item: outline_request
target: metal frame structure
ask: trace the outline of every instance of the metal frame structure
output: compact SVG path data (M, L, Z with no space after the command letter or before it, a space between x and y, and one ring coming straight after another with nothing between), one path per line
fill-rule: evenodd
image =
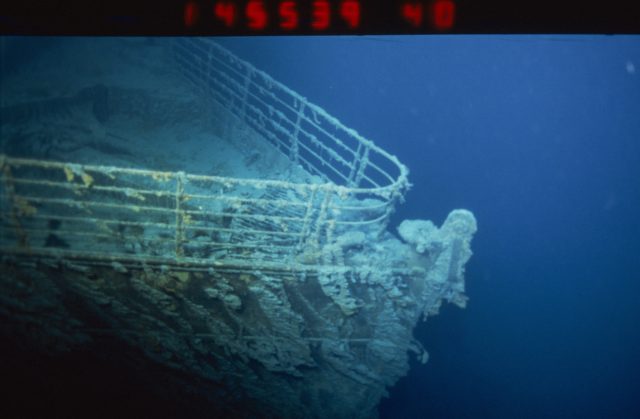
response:
M149 264L179 266L188 269L208 269L306 271L329 265L340 270L342 258L334 245L338 236L354 229L384 230L396 203L408 188L407 169L397 159L337 120L322 109L207 38L184 38L174 42L174 56L179 69L200 93L236 124L267 140L296 164L323 181L316 183L298 183L290 181L243 179L48 161L0 156L1 189L0 208L2 215L0 249L3 253L80 261L84 264L109 265L121 269Z

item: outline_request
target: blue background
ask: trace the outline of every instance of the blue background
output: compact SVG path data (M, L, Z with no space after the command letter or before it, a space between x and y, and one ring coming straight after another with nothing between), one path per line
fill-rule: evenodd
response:
M475 212L480 228L473 242L474 255L467 268L467 288L470 301L465 311L449 305L415 330L432 357L425 367L414 363L408 376L400 381L379 408L382 418L437 417L581 417L640 417L640 147L640 37L604 36L464 36L452 37L226 38L222 44L310 99L408 164L414 186L394 217L395 224L406 218L427 218L440 224L452 208L466 208Z

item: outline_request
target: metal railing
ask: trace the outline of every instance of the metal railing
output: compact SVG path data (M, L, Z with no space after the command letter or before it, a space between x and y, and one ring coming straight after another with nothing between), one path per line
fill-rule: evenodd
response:
M94 165L88 165L0 156L1 183L0 208L0 246L3 253L44 256L61 259L90 261L95 264L110 264L117 268L139 264L175 265L198 268L292 270L309 270L328 265L339 270L343 260L335 244L337 237L354 229L384 229L395 204L408 187L407 170L398 160L342 124L323 110L211 41L205 39L185 38L175 42L175 57L186 77L209 99L229 113L229 117L269 141L294 162L322 179L322 183L298 183L289 181L244 179Z
M175 42L174 52L179 69L200 93L233 116L238 122L249 127L296 163L312 174L317 175L328 182L348 187L352 193L384 200L390 212L397 199L404 193L408 186L408 169L391 155L343 124L324 110L247 62L242 60L210 39L204 38L181 38Z

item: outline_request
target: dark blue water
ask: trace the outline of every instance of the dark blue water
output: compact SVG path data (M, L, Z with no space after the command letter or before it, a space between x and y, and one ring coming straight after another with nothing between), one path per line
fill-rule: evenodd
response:
M428 218L440 223L452 208L468 208L476 214L480 229L473 243L474 255L467 269L467 287L470 301L466 310L446 306L440 315L419 326L415 333L432 355L427 366L414 365L409 375L398 383L380 409L382 418L443 417L476 417L537 418L541 417L622 418L640 417L640 69L640 37L549 36L527 37L463 37L226 39L225 45L320 105L398 157L411 168L412 189L395 216L396 223L405 218Z

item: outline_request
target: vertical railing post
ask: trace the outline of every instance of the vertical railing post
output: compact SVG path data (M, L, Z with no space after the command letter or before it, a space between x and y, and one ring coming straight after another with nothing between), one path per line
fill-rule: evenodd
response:
M304 113L306 102L298 98L294 99L299 102L299 107L294 127L294 131L291 137L291 146L290 150L289 157L291 161L297 164L298 163L299 149L299 140L300 126Z
M349 186L356 186L354 181L354 177L355 177L358 170L361 156L360 155L363 146L363 142L358 142L358 146L355 153L355 156L351 165L350 171L347 182Z
M329 187L325 187L323 190L325 194L322 201L316 222L316 229L314 233L316 239L320 247L322 243L320 239L321 237L322 229L326 222L328 210L331 203L332 198L333 194L333 188Z
M353 184L355 187L359 187L365 172L367 166L369 162L369 155L370 147L367 145L365 145L364 151L362 156L359 161L358 169L354 179Z
M176 226L175 237L175 252L176 258L180 258L184 256L184 251L183 244L185 236L184 235L184 213L182 207L182 203L184 196L184 185L186 177L184 172L180 171L176 175L175 211L176 216L175 219Z
M305 243L308 242L310 229L311 229L311 220L314 209L314 204L316 197L318 186L313 184L311 187L311 195L309 199L308 199L302 226L300 233L300 238L298 244L298 250L302 249Z
M240 120L244 122L246 115L246 110L249 90L251 83L251 79L253 74L253 70L251 67L247 67L247 73L245 76L242 95L242 101L241 108L239 116Z
M7 161L9 159L4 155L0 155L0 169L2 173L3 182L6 195L11 207L11 212L10 219L15 231L19 246L28 248L29 246L27 233L23 230L19 219L21 214L19 209L17 208L18 204L15 195L15 187L11 170L10 165Z

